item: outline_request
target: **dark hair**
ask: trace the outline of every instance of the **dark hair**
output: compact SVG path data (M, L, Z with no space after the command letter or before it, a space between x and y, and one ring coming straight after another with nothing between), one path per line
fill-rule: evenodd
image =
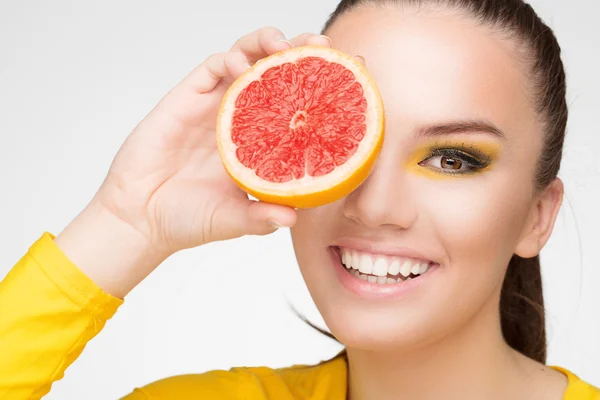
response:
M330 16L323 29L323 33L342 15L358 6L371 4L378 5L443 6L453 10L462 11L476 20L491 27L515 41L519 55L526 69L533 102L544 128L544 143L542 152L537 164L534 184L537 190L543 190L556 178L560 167L568 113L566 98L566 81L560 47L551 29L543 22L530 5L521 0L342 0ZM527 259L514 255L509 263L501 291L500 308L501 325L504 338L511 347L534 360L545 363L547 350L543 293L539 256Z

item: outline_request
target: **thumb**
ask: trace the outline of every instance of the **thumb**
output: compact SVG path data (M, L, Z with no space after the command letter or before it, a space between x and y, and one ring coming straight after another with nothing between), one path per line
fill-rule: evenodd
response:
M296 223L297 217L296 211L290 207L245 199L240 199L233 203L215 210L216 214L211 221L211 227L212 237L208 241L219 240L224 240L247 235L265 235L273 232L279 228L287 227L291 227Z
M296 211L292 208L285 206L267 203L265 202L248 200L247 211L247 227L248 234L255 234L259 235L271 233L279 228L288 228L295 225L297 218Z

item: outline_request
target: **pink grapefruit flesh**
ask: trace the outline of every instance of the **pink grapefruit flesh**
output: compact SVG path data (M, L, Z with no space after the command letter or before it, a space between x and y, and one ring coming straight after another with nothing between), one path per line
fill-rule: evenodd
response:
M299 47L275 54L258 62L229 88L222 102L217 124L217 143L226 170L241 188L261 200L297 207L313 207L335 201L350 193L368 176L382 143L384 122L382 101L374 82L362 64L355 59L339 51L323 47Z

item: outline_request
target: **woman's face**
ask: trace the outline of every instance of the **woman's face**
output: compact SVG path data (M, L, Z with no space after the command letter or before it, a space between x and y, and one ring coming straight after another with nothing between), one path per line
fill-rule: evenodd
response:
M300 211L298 223L292 232L297 259L311 295L332 333L347 346L372 350L424 345L440 339L476 321L496 321L500 289L507 264L526 234L529 217L535 200L534 169L541 150L542 134L529 98L523 69L508 40L503 39L467 18L447 13L415 12L400 9L366 6L354 10L337 21L328 32L334 47L350 54L362 55L381 92L386 110L386 126L384 146L373 172L363 185L346 198L322 207ZM347 267L367 273L350 272Z

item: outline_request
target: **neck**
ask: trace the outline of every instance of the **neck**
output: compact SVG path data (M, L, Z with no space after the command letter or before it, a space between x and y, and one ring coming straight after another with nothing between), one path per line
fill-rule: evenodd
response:
M469 399L473 398L498 399L512 398L507 391L510 387L514 388L519 378L517 374L519 356L507 345L502 336L499 314L497 303L486 306L465 326L444 339L417 349L379 352L348 348L349 380L349 400L381 399Z

